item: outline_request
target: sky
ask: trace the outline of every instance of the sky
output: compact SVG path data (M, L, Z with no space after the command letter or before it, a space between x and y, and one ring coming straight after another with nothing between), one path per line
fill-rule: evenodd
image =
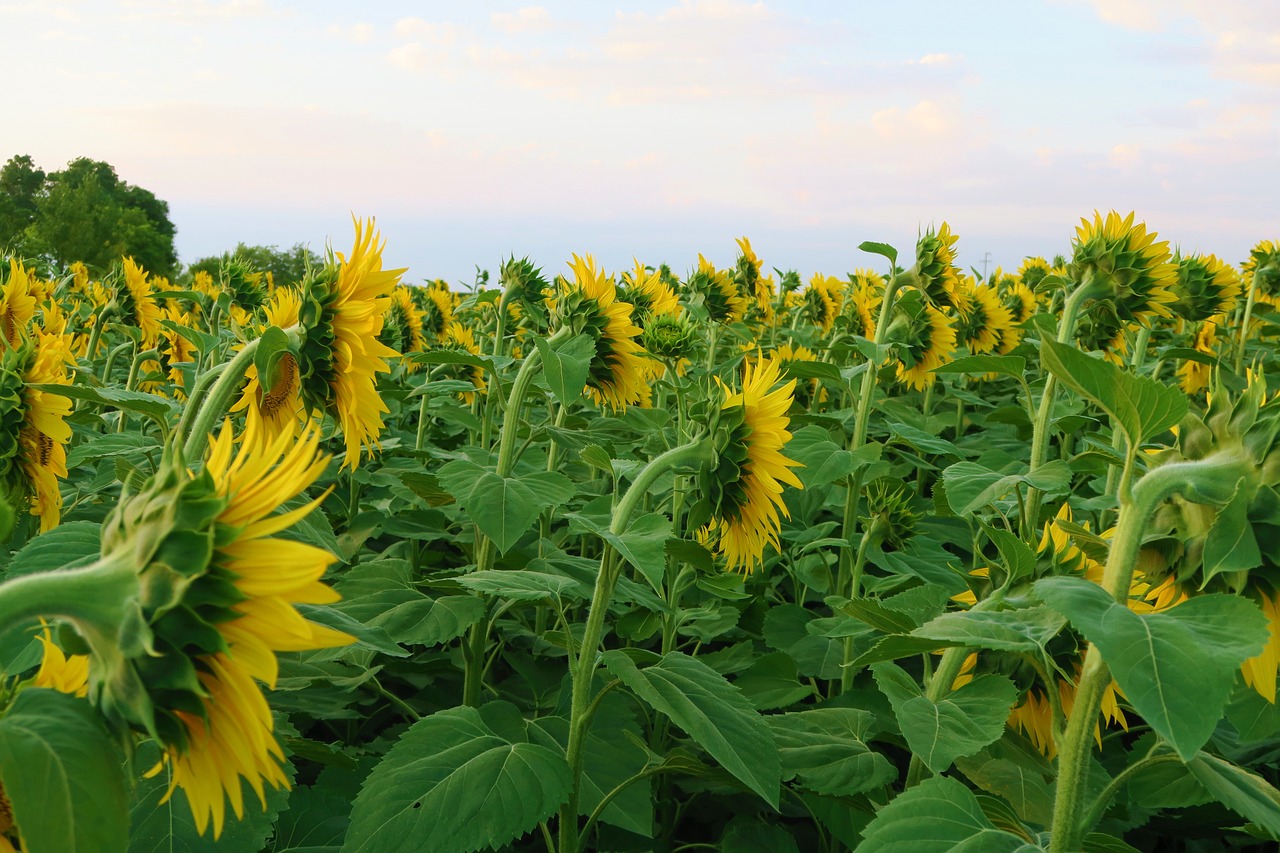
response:
M378 218L387 266L408 267L405 281L473 282L477 265L494 272L507 255L528 256L549 272L562 272L571 252L591 252L612 272L642 261L688 271L702 253L719 266L731 264L745 235L768 267L838 275L883 261L856 249L863 240L889 242L908 255L921 227L950 222L964 267L1016 266L1025 255L1066 254L1079 219L1097 210L1132 211L1174 246L1239 262L1257 240L1280 238L1280 0L975 0L971 2L739 2L735 0L503 3L294 0L0 0L0 28L9 82L0 93L0 160L24 153L50 171L81 155L110 162L122 178L168 201L183 262L249 244L350 248L353 216Z

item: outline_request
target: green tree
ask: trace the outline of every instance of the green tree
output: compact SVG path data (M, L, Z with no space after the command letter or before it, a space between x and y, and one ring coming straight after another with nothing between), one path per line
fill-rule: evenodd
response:
M75 159L63 170L47 174L36 168L29 155L11 158L0 174L0 242L21 253L43 257L65 267L76 260L101 270L128 254L151 273L173 276L178 266L174 240L176 230L169 218L169 206L148 190L122 181L111 164L86 158Z
M300 282L310 268L318 267L323 261L322 257L304 244L298 243L288 250L283 250L276 246L251 246L241 242L234 250L196 260L186 269L189 276L201 271L207 272L217 281L221 267L234 258L238 258L255 271L269 272L276 284L290 284Z

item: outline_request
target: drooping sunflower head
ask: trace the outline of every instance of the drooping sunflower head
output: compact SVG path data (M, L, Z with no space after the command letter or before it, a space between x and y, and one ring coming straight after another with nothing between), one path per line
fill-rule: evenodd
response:
M1025 333L1019 326L1027 321L1036 311L1039 303L1031 288L1022 282L1016 281L1000 292L1001 302L1010 313L1010 326L1001 333L999 343L996 348L996 352L1001 355L1006 355L1012 352L1021 341Z
M215 838L221 831L228 801L237 817L243 816L242 777L265 805L264 782L276 788L288 785L269 707L260 685L273 689L278 673L276 654L345 645L352 637L307 620L294 605L333 603L339 597L320 580L335 558L323 549L277 536L313 510L325 495L278 514L277 510L302 495L323 472L329 460L318 452L318 433L283 434L271 442L247 431L237 447L228 424L212 442L207 462L198 473L188 471L176 454L168 454L156 475L138 492L125 495L103 524L102 561L138 575L142 592L135 615L146 628L130 627L117 638L90 638L89 697L112 719L153 735L160 744L171 773L170 792L183 787L200 833L212 823Z
M1022 262L1017 273L1017 279L1033 293L1040 284L1051 272L1050 264L1043 258L1038 256L1027 256Z
M1096 211L1092 222L1082 219L1073 242L1073 253L1067 275L1075 282L1091 282L1099 298L1114 302L1116 315L1127 323L1145 323L1153 316L1172 317L1170 306L1177 298L1173 290L1176 279L1176 269L1170 262L1171 255L1167 241L1157 241L1156 232L1148 232L1144 223L1134 223L1135 213L1122 218L1116 211L1109 211L1105 218Z
M1229 313L1236 307L1241 289L1240 279L1235 269L1211 254L1202 256L1198 255L1176 258L1176 282L1174 288L1177 299L1170 307L1181 317L1192 322L1203 322L1217 315Z
M500 272L500 281L509 301L520 307L522 324L536 331L545 329L549 322L549 307L546 300L546 292L548 284L540 268L536 267L527 257L518 260L513 257L503 263Z
M883 299L885 284L884 277L870 269L858 269L849 273L843 312L849 321L848 330L850 334L869 339L874 339L876 318Z
M763 275L763 263L754 251L746 236L735 239L740 252L735 264L733 279L739 290L748 300L765 323L772 323L774 319L776 294L772 277Z
M593 256L574 256L569 265L573 273L573 281L567 281L557 301L558 324L580 334L588 334L595 342L595 352L588 369L587 390L598 405L606 405L616 411L641 402L646 392L649 363L636 339L642 331L633 321L631 304L619 299L613 279L597 268Z
M951 360L956 349L957 338L954 319L931 305L923 304L919 297L911 298L906 294L894 307L894 317L887 332L887 340L895 344L898 380L914 390L923 390L934 381L933 370Z
M963 280L955 293L956 331L957 341L968 347L972 354L983 354L991 352L1003 342L1004 336L1012 331L1013 321L1011 313L993 287Z
M65 446L71 439L71 426L65 422L72 409L69 398L39 390L32 386L46 384L71 384L68 364L73 362L69 337L47 333L38 329L18 346L0 350L0 483L10 507L28 507L31 515L39 517L42 531L51 529L59 523L62 501L58 481L67 476Z
M379 339L386 346L404 355L425 351L426 343L423 328L422 314L414 303L408 288L400 284L393 292L390 306L384 319L383 329ZM404 360L406 371L415 372L418 366L410 360Z
M160 333L161 307L154 297L155 289L147 272L130 257L123 259L122 271L112 291L112 298L119 308L121 322L141 329L143 349L152 348Z
M959 271L955 263L956 256L955 245L959 236L952 233L948 224L944 221L936 232L931 226L918 240L916 248L916 263L911 273L911 283L919 289L929 304L938 308L945 308L954 304L954 294L959 282Z
M639 325L647 327L654 318L662 316L678 316L684 311L675 292L663 279L659 271L651 269L635 258L635 268L623 274L624 289L622 297L633 305L633 316Z
M266 273L255 269L249 259L239 254L235 254L223 259L219 266L219 280L222 292L226 294L232 304L238 307L251 317L265 307L271 295L270 279Z
M745 298L741 295L727 271L718 270L700 253L698 269L687 278L686 289L692 296L699 297L712 322L720 324L731 324L741 320L746 316L747 306Z
M1189 396L1198 394L1207 388L1213 371L1213 365L1187 358L1179 367L1177 373L1183 392ZM1217 345L1216 324L1209 319L1200 324L1193 337L1192 349L1209 357L1216 356Z
M0 289L0 346L15 347L19 344L23 335L30 325L37 307L37 300L32 291L33 276L17 258L11 258L8 278Z
M377 390L377 374L391 371L387 361L400 355L379 341L393 292L405 269L385 270L381 267L383 246L372 221L355 223L355 241L349 257L338 253L303 283L300 316L303 338L299 360L302 398L308 409L331 412L341 427L347 450L344 467L357 468L363 453L377 445L383 425L382 415L388 411Z
M1263 240L1253 247L1241 268L1245 279L1255 290L1256 298L1269 304L1275 304L1280 298L1280 241Z
M750 572L761 563L766 545L778 548L782 516L789 516L783 496L784 485L803 488L792 469L800 464L782 454L792 435L787 430L795 380L780 384L780 361L769 359L747 360L741 392L725 392L713 434L717 460L703 471L700 481L710 519L702 535L725 559L728 570Z
M441 337L437 346L441 349L463 352L473 355L478 355L480 351L471 329L456 322L448 326ZM442 376L470 380L476 392L462 392L459 396L467 405L471 405L477 394L486 394L486 380L484 368L474 365L455 365L452 372L446 368Z
M816 272L812 277L808 287L803 293L802 316L820 328L824 334L829 334L843 306L844 289L839 279Z

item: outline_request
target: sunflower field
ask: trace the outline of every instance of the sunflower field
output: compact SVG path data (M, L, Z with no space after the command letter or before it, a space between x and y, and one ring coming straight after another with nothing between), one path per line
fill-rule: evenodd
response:
M500 287L462 291L383 268L383 244L371 220L300 281L277 281L239 256L181 283L155 277L126 257L110 269L53 270L13 257L0 274L0 852L239 851L362 853L509 851L1201 851L1274 849L1280 838L1280 399L1275 380L1280 319L1280 244L1260 241L1241 265L1173 250L1130 213L1082 219L1066 256L980 277L957 266L957 237L944 222L911 247L862 243L862 267L840 277L767 268L744 237L731 269L699 258L684 275L640 262L615 275L584 254L550 273L514 256L500 266Z

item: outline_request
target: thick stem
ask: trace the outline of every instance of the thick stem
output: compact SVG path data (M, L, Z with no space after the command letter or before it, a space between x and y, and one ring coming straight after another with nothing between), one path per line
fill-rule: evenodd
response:
M111 646L125 620L130 607L135 605L142 594L136 566L128 557L110 556L82 568L31 573L0 583L0 625L14 626L39 617L62 619L72 623L88 641L100 638Z
M140 366L145 360L159 360L158 350L152 349L135 354L132 361L125 390L132 391L136 389ZM120 409L117 432L123 433L127 426L127 410Z
M883 538L879 535L881 522L878 518L868 529L864 531L861 537L851 574L850 591L850 599L858 599L861 595L861 585L866 559L867 550L874 539ZM853 644L853 637L846 637L843 642L841 681L841 692L846 691L850 689L855 674L850 666L852 660Z
M1249 473L1251 466L1243 456L1235 453L1224 453L1204 460L1168 464L1154 469L1138 480L1127 497L1123 496L1117 525L1104 570L1102 586L1118 602L1126 602L1141 545L1150 519L1162 502L1189 487L1200 493L1218 491L1225 502L1241 477ZM1064 853L1080 849L1082 840L1089 827L1080 819L1091 744L1104 692L1112 678L1097 646L1091 644L1086 654L1081 677L1059 757L1059 772L1051 833L1050 853Z
M184 447L184 459L195 460L201 458L210 435L231 406L235 396L240 392L245 373L252 363L260 339L254 339L246 344L227 365L199 407L197 414L192 418L192 425Z
M1249 288L1238 338L1233 367L1238 375L1242 369L1246 345L1248 338L1251 321L1256 298L1256 283L1251 275Z

